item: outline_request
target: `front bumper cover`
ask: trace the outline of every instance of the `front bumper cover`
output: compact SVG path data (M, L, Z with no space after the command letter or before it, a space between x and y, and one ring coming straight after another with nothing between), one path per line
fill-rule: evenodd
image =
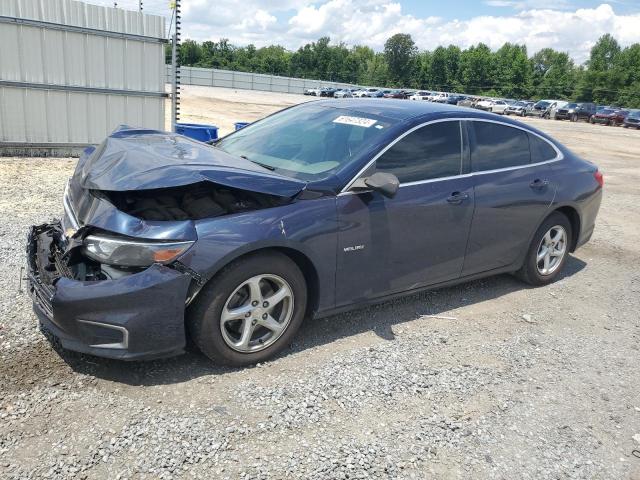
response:
M81 281L70 278L70 272L62 260L58 246L61 229L59 224L46 224L30 228L27 244L28 284L35 311L42 325L59 339L64 348L103 357L130 360L148 359L175 355L183 352L186 342L184 319L185 302L191 280L190 276L163 265L155 264L142 271L115 280Z

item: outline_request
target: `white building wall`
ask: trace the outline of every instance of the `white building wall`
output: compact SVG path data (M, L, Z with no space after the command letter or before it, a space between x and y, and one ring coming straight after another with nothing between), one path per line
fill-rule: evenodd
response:
M119 124L164 129L165 83L164 49L165 22L163 17L92 5L72 0L0 0L0 123L0 149L8 144L78 145L97 144Z

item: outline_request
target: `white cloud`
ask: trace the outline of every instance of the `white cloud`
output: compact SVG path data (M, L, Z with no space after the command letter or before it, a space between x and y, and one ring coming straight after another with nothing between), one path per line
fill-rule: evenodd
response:
M322 36L330 36L333 42L343 41L349 44L366 44L379 51L388 37L399 32L411 34L421 49L432 49L439 45L454 44L464 48L482 41L492 48L497 48L507 41L527 45L530 54L547 47L569 52L576 61L583 62L588 58L590 48L602 34L611 33L624 45L640 41L640 13L619 16L609 4L602 4L596 8L568 9L565 0L488 0L484 3L514 8L511 14L500 16L479 16L466 20L444 20L438 17L418 17L404 13L400 2L389 0L324 0L315 2L304 0L244 0L240 7L236 0L191 0L185 4L184 29L186 36L200 40L228 37L235 44L253 43L258 46L277 44L293 49Z

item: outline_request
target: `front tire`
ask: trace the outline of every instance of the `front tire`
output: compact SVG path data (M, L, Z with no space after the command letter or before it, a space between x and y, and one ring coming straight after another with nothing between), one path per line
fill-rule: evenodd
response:
M285 255L278 252L270 252L249 255L238 260L226 267L205 286L189 309L187 324L190 335L197 347L214 362L237 367L254 364L271 358L288 345L303 321L307 303L307 289L304 276L295 263Z
M569 253L572 234L571 224L565 215L555 211L544 221L535 234L526 255L524 263L517 275L521 280L534 286L540 286L550 284L557 279L565 264Z

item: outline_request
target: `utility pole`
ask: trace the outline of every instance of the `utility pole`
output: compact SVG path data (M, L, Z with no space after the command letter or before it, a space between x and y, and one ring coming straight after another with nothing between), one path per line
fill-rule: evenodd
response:
M180 60L179 55L181 19L180 12L180 0L175 0L174 7L175 26L172 41L172 104L171 127L172 132L176 132L176 124L178 123L180 114L180 100Z
M142 12L143 10L143 0L139 0L139 12Z

